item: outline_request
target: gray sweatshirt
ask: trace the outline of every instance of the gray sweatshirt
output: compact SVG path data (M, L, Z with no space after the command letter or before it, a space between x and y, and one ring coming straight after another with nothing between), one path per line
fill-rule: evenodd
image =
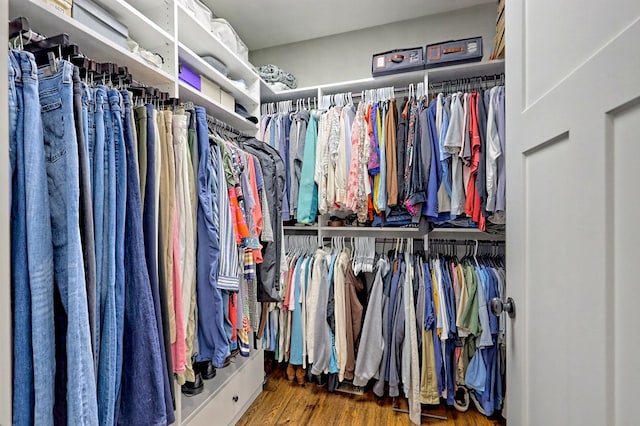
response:
M327 307L329 295L329 265L330 257L324 250L317 250L316 265L321 274L319 281L319 287L316 316L314 324L314 362L311 369L311 373L315 375L319 375L328 370L329 363L331 355L331 343L329 329L329 325L327 319Z
M383 256L377 261L377 270L371 292L362 330L360 345L356 362L353 384L357 386L365 386L371 378L377 375L384 354L383 325L383 278L390 269L389 261Z

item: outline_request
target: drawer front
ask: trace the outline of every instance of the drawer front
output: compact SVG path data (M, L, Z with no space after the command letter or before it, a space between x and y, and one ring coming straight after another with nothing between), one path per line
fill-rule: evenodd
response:
M190 420L188 424L197 426L224 425L233 424L253 402L252 397L255 397L262 387L263 379L263 354L260 353L247 360L240 368L209 402L199 411L197 415Z

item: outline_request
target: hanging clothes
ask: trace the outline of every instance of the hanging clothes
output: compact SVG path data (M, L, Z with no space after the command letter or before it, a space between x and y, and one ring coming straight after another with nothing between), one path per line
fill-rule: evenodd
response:
M393 97L379 99L363 99L356 105L337 102L338 96L322 109L311 111L280 112L266 117L262 135L277 149L287 165L285 184L289 207L284 216L301 223L314 223L317 214L342 217L369 226L417 226L422 217L440 227L471 227L498 232L504 229L505 215L504 191L506 187L504 164L505 139L504 86L496 86L491 89L437 94L431 100L412 94L399 105Z
M285 168L279 154L258 141L218 137L210 141L206 109L189 105L161 107L161 101L143 102L136 87L116 89L106 84L108 77L82 82L79 69L64 59L38 68L32 53L11 50L9 54L11 183L12 311L14 319L14 420L20 424L78 422L84 424L169 424L175 422L174 374L180 384L197 382L193 361L211 361L214 366L223 367L235 343L243 356L250 356L250 332L259 329L259 298L279 300L279 283L264 273L259 288L256 267L266 259L278 278L280 265ZM222 287L228 302L224 305Z

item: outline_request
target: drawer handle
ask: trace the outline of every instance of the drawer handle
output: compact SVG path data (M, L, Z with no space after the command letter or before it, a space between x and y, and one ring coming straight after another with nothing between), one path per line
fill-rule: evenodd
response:
M234 402L238 402L239 398L237 395L235 395L232 397L233 401Z

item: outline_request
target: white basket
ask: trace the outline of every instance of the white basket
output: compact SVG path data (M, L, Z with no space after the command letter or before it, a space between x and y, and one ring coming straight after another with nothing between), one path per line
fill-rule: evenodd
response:
M185 0L187 9L191 11L197 21L201 23L203 27L210 31L211 29L211 20L213 16L212 11L208 7L198 0Z
M246 62L248 62L248 48L242 41L229 22L222 18L216 18L211 20L211 30L215 36L233 52Z

